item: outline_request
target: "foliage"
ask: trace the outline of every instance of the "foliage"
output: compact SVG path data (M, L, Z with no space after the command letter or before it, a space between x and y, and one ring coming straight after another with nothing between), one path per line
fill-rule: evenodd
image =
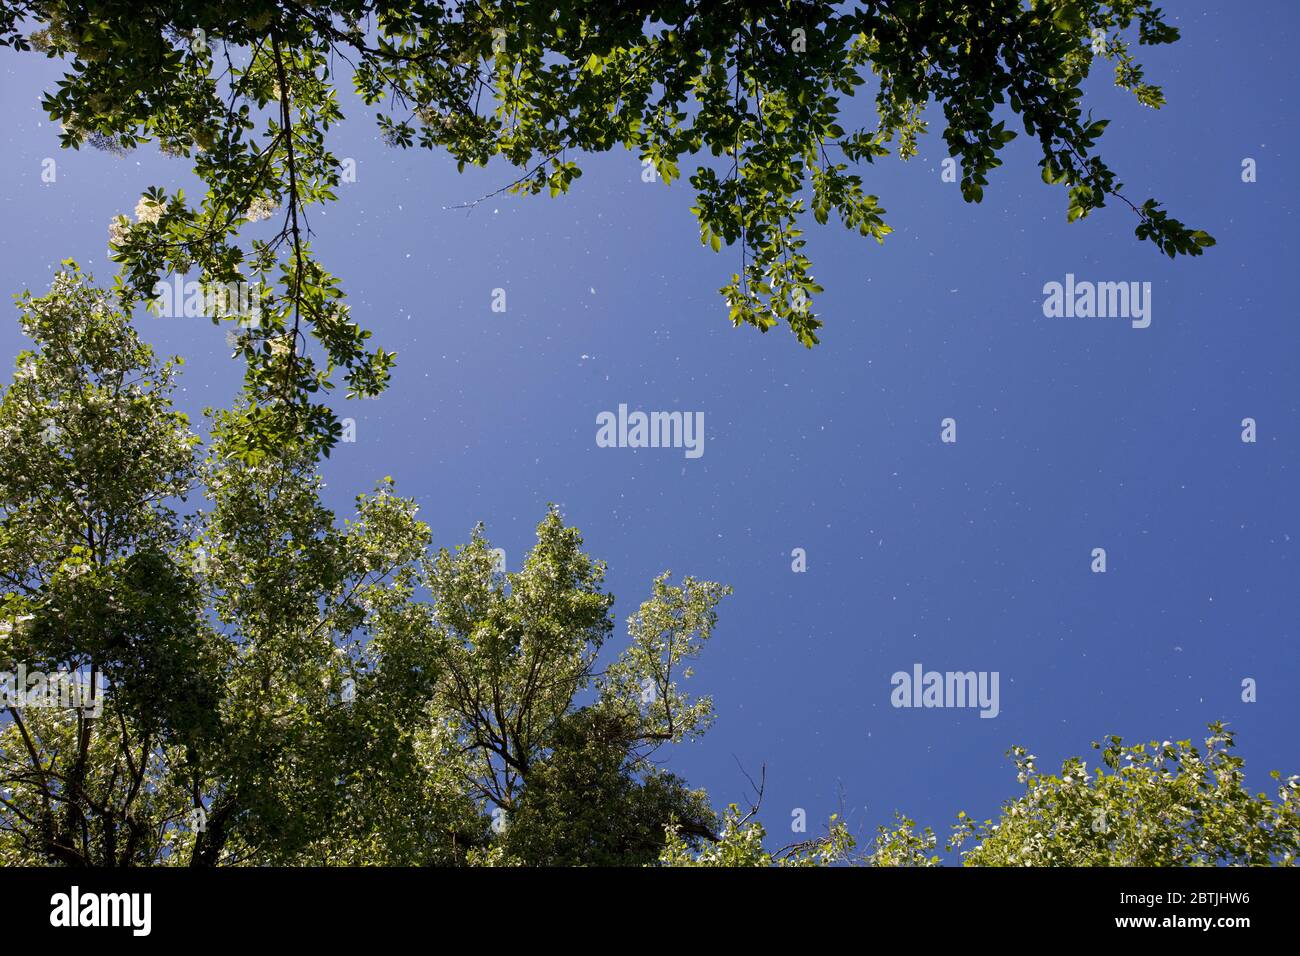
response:
M500 573L482 527L458 550L429 552L429 531L389 478L356 500L355 516L341 525L321 502L317 450L307 441L251 463L229 452L239 411L215 413L206 458L197 461L198 440L170 403L176 363L158 363L111 300L69 264L44 298L22 297L23 326L34 341L0 401L0 671L82 671L107 678L99 714L90 708L7 706L0 728L0 863L102 865L641 863L658 858L670 820L683 821L691 847L714 834L707 798L651 762L655 749L702 733L712 713L708 701L689 698L680 686L716 623L715 607L729 589L689 578L674 586L664 574L629 624L629 646L602 671L595 665L613 627L603 565L583 553L581 536L552 507L520 572ZM204 507L186 504L201 487Z
M444 733L468 753L466 776L472 792L493 808L503 846L480 862L520 861L539 864L632 862L655 859L671 818L683 820L693 841L711 834L713 818L704 797L650 763L655 749L701 733L711 715L710 701L688 699L674 678L691 676L681 663L697 655L716 623L715 606L730 589L687 577L680 586L669 585L667 573L656 579L652 595L628 622L631 645L601 673L596 672L597 657L613 626L608 614L613 599L599 590L606 568L581 552L581 537L552 510L538 529L538 542L519 572L494 572L495 557L478 529L469 544L453 554L443 549L427 567L440 663L449 673L433 700L448 719ZM571 701L590 690L596 694L593 703L574 711Z
M21 297L22 327L39 348L19 355L14 379L0 397L0 582L0 669L11 673L21 661L30 671L82 673L93 683L104 677L115 689L98 718L87 710L7 709L11 720L0 728L0 859L47 859L70 863L136 863L166 852L170 821L185 809L185 790L162 766L214 737L223 652L203 623L196 582L178 560L186 533L176 509L196 478L195 443L184 416L169 407L177 362L158 363L111 303L71 266L57 276L47 297Z
M1226 865L1295 866L1300 845L1300 775L1282 781L1277 770L1271 776L1279 782L1276 800L1246 790L1242 759L1227 752L1235 746L1234 734L1217 721L1210 725L1204 753L1187 741L1129 745L1114 735L1092 746L1102 752L1103 766L1090 771L1083 760L1073 757L1063 762L1060 776L1040 776L1034 757L1019 746L1010 750L1026 793L1003 804L1000 819L975 823L962 811L946 847L953 851L973 839L974 847L960 852L965 866L1108 866L1173 867ZM894 828L880 827L870 849L855 856L856 842L845 824L833 815L826 835L769 853L763 848L764 828L731 806L718 842L695 852L671 837L659 862L675 866L864 865L873 866L938 866L937 837L928 827L918 832L914 821L900 815Z
M0 670L81 672L107 681L101 709L8 706L0 731L0 863L79 865L392 864L783 866L932 866L941 861L934 832L901 815L862 850L844 822L832 816L826 835L769 851L756 811L728 807L719 824L705 795L656 765L657 749L701 735L712 720L712 702L683 691L729 588L663 573L628 623L627 646L600 668L613 625L604 565L585 554L581 535L551 508L519 572L502 571L481 526L461 548L431 552L428 529L388 478L357 499L354 517L340 524L320 500L319 450L307 441L251 464L228 451L239 411L215 413L208 455L171 402L179 360L159 362L107 295L68 263L44 297L20 296L21 322L36 347L18 356L14 380L0 392ZM1279 778L1276 798L1248 792L1233 733L1215 722L1202 752L1188 741L1128 745L1114 735L1099 744L1101 766L1066 759L1059 775L1042 775L1024 747L1011 749L1025 793L1006 802L997 821L959 817L948 844L970 866L1095 866L1295 865L1300 846L1300 777Z
M1242 759L1228 752L1235 746L1234 733L1218 722L1210 724L1203 752L1187 741L1126 745L1115 735L1092 746L1101 751L1102 765L1091 770L1078 757L1064 762L1059 776L1041 776L1036 770L1033 756L1017 746L1012 751L1026 793L1003 806L1001 820L978 825L963 815L954 834L956 846L970 838L978 842L965 856L966 865L1175 866L1295 864L1300 843L1300 778L1293 776L1283 782L1276 770L1271 774L1279 783L1276 801L1261 793L1253 795L1246 789Z
M979 203L1017 122L1039 147L1042 179L1066 188L1071 222L1118 198L1138 216L1137 234L1170 255L1198 255L1215 240L1169 216L1156 200L1131 202L1096 148L1107 123L1083 108L1083 86L1095 65L1112 63L1115 82L1150 108L1165 102L1134 56L1135 46L1171 43L1179 37L1151 0L883 0L734 3L662 2L622 4L376 0L184 2L142 6L132 0L17 0L0 8L0 44L64 60L68 72L43 102L70 149L87 143L121 153L149 141L190 163L207 191L198 201L156 186L111 227L112 255L121 265L119 292L127 302L147 300L160 277L197 268L210 289L246 282L260 289L260 324L237 310L219 310L213 319L243 322L236 348L247 364L243 425L229 438L230 452L253 461L307 437L328 450L341 433L337 416L319 399L341 373L350 395L371 396L383 390L395 362L352 317L339 282L312 253L309 210L335 199L346 165L330 148L330 134L343 117L337 85L348 82L375 111L383 139L395 146L446 150L462 168L499 158L516 169L510 192L564 194L582 174L578 158L622 145L667 183L689 172L702 243L739 247L739 267L722 289L732 322L766 330L783 323L808 347L818 342L822 322L810 306L821 289L804 249L803 226L810 215L882 241L889 232L878 197L868 192L860 168L890 154L913 157L930 103L943 110L943 143L960 162L962 196ZM246 224L276 216L273 236L240 241ZM874 94L875 119L854 98L865 86Z
M766 833L761 823L752 819L757 812L757 806L743 816L734 803L726 811L722 831L716 841L695 852L680 838L680 831L673 830L658 862L665 866L787 867L809 867L842 865L889 866L933 866L938 864L939 856L930 854L938 841L928 827L921 833L915 832L915 822L900 815L893 828L880 826L868 850L856 855L858 843L845 822L835 813L830 818L825 836L789 844L773 852L766 851L764 844Z

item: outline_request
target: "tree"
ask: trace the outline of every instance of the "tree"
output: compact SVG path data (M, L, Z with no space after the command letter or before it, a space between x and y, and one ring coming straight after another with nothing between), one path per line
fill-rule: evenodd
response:
M421 707L431 688L418 674L390 675L383 665L387 648L402 650L412 615L418 561L428 543L428 529L417 520L415 503L396 496L391 479L357 499L355 517L341 526L319 499L322 483L313 454L302 446L286 448L251 465L227 453L230 432L238 427L238 415L223 412L216 417L213 444L202 477L212 509L201 516L202 588L216 628L232 650L223 705L225 720L220 745L201 757L194 786L207 808L206 828L195 836L194 860L204 864L255 862L285 865L311 863L456 863L453 835L476 816L472 803L451 790L446 768L420 760Z
M538 529L538 541L519 572L494 572L494 556L480 530L455 555L443 549L428 568L437 656L446 673L433 702L448 717L445 733L467 755L466 784L491 809L496 830L505 836L480 862L556 865L654 861L663 845L666 825L677 820L691 845L712 835L713 817L705 796L652 765L651 756L659 747L701 734L711 720L711 701L688 699L678 684L716 625L716 606L730 589L687 577L675 587L665 573L655 580L652 595L629 621L630 646L601 673L596 670L597 657L609 636L611 596L599 591L605 568L581 552L582 538L552 509ZM593 703L575 709L575 697L594 689Z
M956 846L971 838L978 842L964 855L967 865L1112 866L1295 865L1300 848L1300 776L1281 781L1277 770L1270 775L1279 782L1276 801L1261 793L1252 795L1246 787L1242 759L1231 754L1236 735L1217 722L1210 724L1203 753L1188 740L1126 745L1114 735L1092 745L1101 752L1102 764L1090 770L1078 757L1063 762L1060 776L1038 774L1034 756L1018 746L1011 751L1026 793L1004 805L998 825L988 821L978 825L963 815L954 833Z
M768 850L756 807L714 815L707 796L657 765L658 749L703 734L712 719L711 701L683 691L729 589L716 583L661 575L628 623L628 644L609 658L613 597L603 590L605 566L584 553L581 535L550 508L518 572L503 571L481 526L461 548L431 552L428 529L388 478L356 500L355 515L341 525L320 500L319 449L306 441L250 464L229 451L238 413L216 412L207 455L171 402L180 360L159 362L109 296L68 263L44 297L20 297L21 322L36 347L18 356L14 380L0 391L0 588L0 863L120 866L265 864L815 866L819 865L928 866L940 863L935 832L901 815L861 852L844 822L833 816L824 836ZM1098 744L1100 767L1071 757L1056 775L1042 775L1024 747L1009 750L1026 791L980 824L961 813L946 846L971 866L1092 866L1294 865L1300 852L1300 776L1278 780L1277 798L1248 792L1233 733L1215 722L1202 752L1188 741L1128 745L1114 735ZM60 673L105 686L94 701L40 702Z
M104 679L114 690L100 705L59 710L6 705L9 720L0 732L0 859L51 860L69 864L123 865L151 860L165 850L164 828L185 810L185 796L163 766L214 733L221 658L201 620L197 587L177 559L186 533L173 505L189 494L196 475L195 445L184 416L169 407L178 362L158 363L102 292L94 290L73 266L57 276L47 296L21 298L22 326L38 348L18 355L15 377L0 399L0 617L0 669L11 675L20 663L43 676L80 674L93 689Z
M332 199L347 170L329 146L329 131L344 118L335 85L350 79L393 146L447 150L462 168L501 158L519 173L501 192L563 194L581 174L578 156L624 146L667 184L689 164L702 243L739 247L739 266L722 289L732 323L766 330L784 323L807 347L817 343L822 323L810 305L819 287L801 233L809 214L882 241L891 229L857 169L890 154L913 157L931 100L944 112L944 144L960 163L963 198L979 203L1015 121L1039 143L1042 180L1068 188L1068 220L1082 218L1116 198L1137 214L1136 234L1169 255L1198 255L1215 240L1169 216L1154 198L1134 203L1096 149L1107 122L1083 109L1082 84L1097 63L1113 63L1115 82L1153 109L1165 101L1134 55L1134 46L1171 43L1179 37L1151 0L887 0L732 3L646 2L619 4L373 0L187 2L142 6L132 0L12 0L0 10L0 44L66 59L69 71L44 103L68 148L87 143L119 152L149 141L190 161L207 189L199 204L156 186L110 228L113 256L121 265L119 292L126 302L148 300L161 275L198 268L213 289L246 282L259 288L260 323L239 333L248 395L232 450L251 461L305 435L328 447L339 438L339 420L317 397L340 369L351 396L381 392L395 361L351 317L338 281L311 253L309 208ZM239 243L241 225L278 214L282 219L273 240ZM872 82L876 121L855 110L855 93ZM248 319L240 310L220 309L213 318Z
M319 447L304 441L251 463L230 452L239 412L215 412L207 455L170 401L179 360L159 364L111 299L69 263L43 298L22 297L23 327L35 342L0 397L0 667L6 676L0 739L0 863L93 865L646 863L657 859L673 822L690 848L714 835L707 797L652 763L657 748L703 733L711 716L710 702L687 697L680 685L716 625L716 606L729 589L708 581L660 579L629 625L629 645L600 670L596 661L613 628L603 566L582 552L582 537L551 508L519 572L501 572L481 526L463 548L433 552L415 502L399 497L390 478L356 500L355 515L341 524L320 501ZM29 678L38 673L104 676L98 703L28 699Z
M1060 776L1038 774L1034 756L1020 746L1010 750L1026 793L1004 803L1000 817L977 823L961 812L947 846L952 851L974 839L974 847L960 852L965 866L1108 866L1173 867L1230 865L1295 866L1300 852L1300 775L1282 780L1277 770L1270 775L1279 783L1276 799L1246 790L1242 759L1230 754L1236 736L1220 722L1210 723L1204 753L1187 741L1125 745L1116 735L1092 746L1102 752L1102 765L1091 770L1079 757L1064 760ZM762 826L730 807L720 841L696 853L673 837L660 858L665 865L708 866L829 865L938 866L937 838L929 826L918 832L914 821L900 815L894 828L880 826L872 846L860 855L845 823L832 816L827 835L770 853L764 849Z

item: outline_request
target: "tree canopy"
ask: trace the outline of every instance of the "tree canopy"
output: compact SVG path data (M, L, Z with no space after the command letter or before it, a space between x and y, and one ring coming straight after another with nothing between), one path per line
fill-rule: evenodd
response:
M662 767L662 749L703 735L714 717L711 700L685 690L730 588L715 582L659 575L617 642L605 567L552 506L517 572L502 569L481 524L458 549L435 548L417 506L384 477L342 521L322 502L321 464L342 431L324 395L342 381L350 398L380 394L396 361L351 314L342 283L312 251L314 211L335 199L348 171L330 141L344 114L339 85L352 85L390 146L446 151L461 168L501 163L512 169L499 192L565 194L582 174L582 157L623 147L665 183L688 178L703 245L735 249L736 267L720 290L735 326L787 327L804 346L816 346L824 328L803 227L831 221L881 242L891 231L865 168L891 155L913 158L935 108L967 202L980 202L1017 127L1037 142L1042 181L1063 187L1070 222L1116 202L1135 215L1135 234L1169 256L1198 255L1215 240L1171 217L1156 199L1133 200L1098 151L1107 122L1085 108L1084 83L1100 64L1146 108L1165 102L1134 50L1179 38L1150 0L933 0L609 3L388 0L177 2L18 0L0 5L0 45L61 60L67 72L43 102L66 147L124 152L151 143L194 170L204 194L155 184L108 227L112 259L121 267L110 292L66 262L46 295L19 297L20 322L33 343L0 393L0 669L78 675L105 689L95 706L30 707L6 697L0 732L0 863L80 865L934 865L942 860L935 831L901 815L864 845L834 816L823 834L774 849L754 806L716 812L708 795ZM1232 732L1214 723L1203 752L1187 741L1125 746L1117 736L1098 744L1100 767L1073 758L1045 777L1024 748L1011 750L1024 791L980 824L961 813L945 846L969 866L1294 864L1300 844L1300 780L1278 778L1277 799L1247 791ZM247 369L242 395L212 416L206 442L172 403L182 359L159 360L129 318L168 275L197 272ZM248 240L245 225L274 220L271 238Z
M604 590L605 565L586 554L581 534L551 508L518 572L502 570L482 526L457 550L434 549L416 506L384 478L341 524L320 500L319 449L307 441L251 464L226 451L238 414L216 411L206 450L171 401L180 361L159 361L109 295L68 263L45 296L19 298L23 327L36 346L18 356L13 380L0 391L0 670L68 674L105 678L96 706L43 706L6 695L0 733L0 863L83 865L823 865L924 866L941 862L936 834L902 815L859 850L857 837L835 816L821 835L773 849L758 818L762 802L716 814L707 795L660 766L660 749L702 735L714 717L711 700L685 691L692 664L716 630L725 585L661 574L628 624L622 648L611 647L613 597ZM1039 774L1035 756L1019 746L1011 750L1024 791L982 824L961 813L946 846L968 865L1291 865L1300 850L1300 777L1279 778L1277 798L1249 793L1232 731L1214 723L1203 752L1188 741L1126 745L1116 736L1097 744L1099 766L1072 757L1056 776Z
M1211 723L1203 752L1188 740L1125 744L1117 735L1092 744L1101 754L1101 764L1090 770L1082 758L1065 759L1059 775L1038 773L1035 756L1020 746L1009 751L1026 792L1003 803L999 817L978 823L961 811L945 846L967 866L1110 866L1151 867L1296 865L1300 849L1300 775L1283 779L1275 770L1276 798L1246 788L1242 759L1231 754L1236 735L1219 722ZM894 826L881 825L863 850L843 820L833 815L824 835L768 850L762 825L733 805L727 809L719 840L695 852L675 833L661 856L663 864L689 866L812 866L816 865L939 866L939 838L930 827L918 829L915 821L899 813Z
M784 324L808 347L818 342L822 321L812 306L820 287L804 249L803 225L832 219L880 242L891 230L861 170L887 155L914 156L931 108L941 109L943 143L960 164L964 199L979 203L1016 124L1039 144L1041 179L1067 189L1070 221L1118 200L1136 215L1136 234L1170 255L1199 255L1214 239L1170 216L1156 199L1131 200L1097 148L1107 122L1084 108L1084 82L1100 64L1145 107L1159 108L1164 94L1147 78L1134 50L1179 38L1152 0L887 0L841 4L821 0L705 3L678 0L613 4L403 0L176 2L18 0L0 7L0 44L61 59L68 71L43 101L66 146L126 151L149 142L190 163L207 191L195 200L165 186L150 187L131 216L112 223L111 242L124 303L148 301L160 276L197 269L213 287L247 282L260 289L258 323L243 322L237 350L247 364L244 423L230 450L251 459L308 435L328 448L340 435L340 421L320 397L341 375L349 395L372 396L384 388L395 361L351 315L340 280L311 252L311 208L335 199L345 168L331 148L331 130L345 118L338 87L349 83L373 112L387 143L449 152L461 168L502 160L515 170L505 192L564 194L581 174L581 156L624 146L666 183L688 176L703 244L738 247L738 266L721 290L733 323L765 330ZM243 224L275 216L281 225L271 240L240 241Z
M340 525L320 500L319 462L310 445L288 446L252 465L227 453L237 414L216 412L207 454L171 402L178 362L159 362L108 296L69 264L46 296L22 298L23 326L37 347L19 356L14 380L0 395L0 579L4 580L0 671L105 677L100 706L42 707L7 699L0 734L0 862L80 865L527 862L532 863L653 862L672 822L694 843L714 835L715 820L705 797L654 762L655 750L703 733L711 718L711 703L688 695L681 685L715 626L725 586L662 574L629 624L627 646L596 666L613 629L604 565L585 554L581 536L552 508L519 572L502 571L481 527L460 549L433 551L414 502L399 497L390 478L357 499L354 517Z

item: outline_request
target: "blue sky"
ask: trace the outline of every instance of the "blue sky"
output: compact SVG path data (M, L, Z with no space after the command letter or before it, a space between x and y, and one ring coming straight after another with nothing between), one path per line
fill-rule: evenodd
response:
M1111 119L1102 150L1134 199L1160 198L1174 215L1219 239L1206 256L1172 262L1133 237L1134 215L1119 204L1067 226L1063 191L1042 184L1026 137L1011 144L977 207L939 176L944 146L935 132L911 163L884 162L864 172L895 230L883 247L832 226L808 229L825 327L820 347L807 351L785 330L732 329L717 290L737 268L738 252L700 247L689 185L643 184L637 158L622 152L589 158L572 194L561 199L497 197L469 211L447 209L512 180L504 166L459 175L443 155L385 148L360 102L346 100L334 152L357 160L357 180L312 220L319 257L342 278L355 317L399 358L394 382L384 397L339 408L357 421L357 443L340 446L324 469L336 509L387 474L418 501L439 545L461 543L480 519L515 570L548 501L559 503L594 555L608 561L621 626L663 568L734 585L692 684L714 698L718 722L702 741L675 749L668 764L723 804L750 796L745 774L768 768L763 815L775 844L787 842L791 810L805 808L812 830L843 801L853 827L886 823L896 808L945 832L959 809L985 818L1018 786L1004 750L1022 742L1047 770L1108 733L1136 740L1201 738L1207 721L1223 718L1240 733L1253 787L1268 788L1267 770L1300 771L1296 568L1300 526L1294 488L1300 462L1294 232L1298 15L1290 2L1238 7L1183 3L1169 13L1184 39L1144 53L1150 79L1164 85L1169 105L1150 112L1100 78L1090 89L1094 115ZM125 157L62 151L37 99L60 73L48 60L0 51L0 291L44 290L60 259L71 257L108 284L107 225L148 187L190 184L187 166L147 148ZM233 398L242 372L209 321L141 316L140 329L160 351L187 356L181 403L192 415ZM1001 711L892 708L890 675L920 662L928 669L999 672ZM1142 330L1118 319L1044 317L1043 283L1077 279L1151 282L1152 325ZM597 448L596 414L618 408L704 412L705 451ZM25 347L12 311L0 325L0 355ZM1242 418L1258 420L1258 442L1241 442ZM957 443L939 441L943 418L957 420ZM1095 547L1107 549L1107 573L1089 571ZM807 572L791 572L792 548L807 550ZM1258 702L1241 701L1242 679L1258 681ZM1257 182L1242 183L1242 159L1257 161ZM44 158L57 160L57 182L41 182ZM507 312L491 311L493 289L506 289Z

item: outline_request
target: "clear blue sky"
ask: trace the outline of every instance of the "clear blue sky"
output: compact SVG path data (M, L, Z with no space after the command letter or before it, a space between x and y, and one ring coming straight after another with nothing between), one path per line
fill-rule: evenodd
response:
M461 543L480 519L515 570L548 501L557 501L609 569L621 626L664 567L735 586L692 685L714 697L718 722L701 742L675 750L668 764L723 804L749 796L744 774L767 764L766 820L775 843L787 842L791 809L806 808L812 830L844 800L851 825L873 827L898 808L944 832L959 809L984 818L1018 788L1004 750L1023 742L1047 770L1107 733L1140 740L1200 738L1207 720L1224 719L1240 733L1253 787L1268 788L1267 770L1300 771L1296 478L1300 466L1294 236L1298 14L1293 3L1178 4L1169 12L1184 39L1144 54L1150 78L1165 85L1168 107L1150 112L1100 78L1091 88L1094 114L1111 119L1103 151L1137 200L1156 195L1178 217L1218 237L1207 256L1173 262L1133 238L1134 215L1117 205L1067 226L1064 193L1040 182L1031 143L1013 142L978 207L941 179L942 142L932 133L912 163L883 162L864 174L896 230L883 247L833 227L809 228L825 326L822 346L808 352L787 331L732 330L716 290L737 267L738 252L700 247L689 185L643 184L636 157L620 152L589 159L572 195L559 199L498 197L467 213L445 209L513 179L504 166L460 175L443 155L385 148L363 106L347 98L335 152L358 160L358 181L312 221L322 262L341 276L356 318L399 357L394 384L379 401L345 403L359 430L325 465L332 505L346 514L353 496L389 473L419 503L439 545ZM60 72L46 60L0 50L0 291L44 290L59 259L74 258L108 284L107 225L148 187L190 184L187 166L148 147L126 157L62 151L37 99ZM209 321L141 316L142 333L162 351L187 356L182 404L192 414L233 397L242 372ZM919 662L932 669L1000 672L1000 715L890 707L890 675ZM704 412L705 453L596 448L596 414L619 406ZM1152 323L1043 317L1042 285L1070 273L1087 280L1152 282ZM23 343L11 308L0 330L5 368ZM957 419L957 444L938 441L943 417ZM1258 420L1258 443L1240 441L1242 418ZM1107 549L1107 574L1089 572L1094 547ZM791 573L793 548L807 549L808 572ZM1258 680L1258 702L1242 703L1241 681ZM57 159L57 182L41 183L43 158ZM1240 181L1244 157L1258 162L1258 182ZM507 313L491 312L492 289L507 290Z

